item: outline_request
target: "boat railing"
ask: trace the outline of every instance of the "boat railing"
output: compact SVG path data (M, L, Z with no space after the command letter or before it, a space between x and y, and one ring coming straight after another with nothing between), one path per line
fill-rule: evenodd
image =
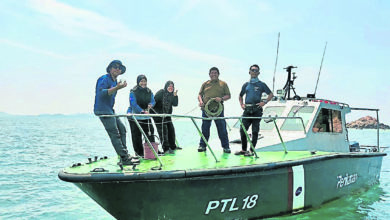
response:
M165 118L163 117L182 118L190 118L198 132L199 135L203 140L214 158L216 162L219 162L208 142L202 133L197 123L196 125L195 119L206 120L235 119L239 121L242 129L243 130L250 145L250 147L254 153L254 157L258 158L257 152L256 152L249 135L243 124L242 119L263 119L267 123L273 122L285 152L287 154L287 150L283 140L276 122L277 119L300 119L302 125L303 131L306 135L306 129L302 117L284 117L276 116L254 117L245 117L241 116L225 117L202 117L185 115L163 114L121 114L117 115L99 115L99 117L120 117L131 118L135 123L140 131L146 142L149 148L159 163L159 167L156 169L162 169L163 164L158 154L154 148L147 135L146 135L136 117L160 117Z
M377 151L380 152L379 141L379 109L363 108L358 108L353 107L349 108L352 110L363 111L374 111L376 112L377 128Z

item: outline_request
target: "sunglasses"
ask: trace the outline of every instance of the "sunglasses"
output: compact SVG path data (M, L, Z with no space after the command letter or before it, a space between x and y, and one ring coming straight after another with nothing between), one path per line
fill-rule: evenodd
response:
M120 65L113 65L112 68L116 69L120 69Z
M257 73L258 72L260 71L256 69L252 69L249 71Z

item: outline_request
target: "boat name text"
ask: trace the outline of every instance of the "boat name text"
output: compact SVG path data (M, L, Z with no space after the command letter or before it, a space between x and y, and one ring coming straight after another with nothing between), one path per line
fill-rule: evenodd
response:
M350 175L348 175L348 173L344 176L341 175L337 176L338 181L337 184L337 188L341 188L348 185L352 184L356 182L358 177L357 173Z
M220 210L221 214L227 210L230 212L239 210L240 209L244 210L247 209L251 209L256 206L259 196L256 194L253 195L250 195L246 197L242 200L242 207L240 203L241 202L237 202L237 198L230 198L226 199L216 200L209 201L206 209L205 214L207 215L213 210L221 209ZM230 207L229 205L230 202Z

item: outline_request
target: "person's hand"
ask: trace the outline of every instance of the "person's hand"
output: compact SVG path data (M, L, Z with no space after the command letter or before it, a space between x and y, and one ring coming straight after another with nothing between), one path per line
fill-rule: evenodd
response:
M217 97L216 96L215 101L219 102L218 103L222 101L222 98L221 97Z
M199 103L199 107L204 107L204 105L203 101L200 101Z
M245 110L245 104L240 104L242 109Z
M125 81L121 82L123 81L120 80L117 85L116 88L117 86L118 90L123 88L127 86L127 82Z
M152 104L148 104L148 111L152 108Z
M259 108L264 106L266 104L263 102L258 103L256 104L258 107Z
M178 96L177 95L178 90L177 90L173 93L174 96Z

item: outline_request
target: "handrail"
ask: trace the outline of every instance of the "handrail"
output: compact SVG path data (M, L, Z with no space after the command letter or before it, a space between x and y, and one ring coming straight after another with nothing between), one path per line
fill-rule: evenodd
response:
M248 119L295 119L301 119L303 123L303 121L302 117L295 117L297 116L289 117L272 116L260 117L245 117L241 116L223 117L205 117L193 116L183 115L165 114L120 114L116 115L97 115L100 117L129 117L133 116L152 117L167 117L186 118L190 118L206 120L210 120L227 119L243 119L241 118Z
M194 124L197 129L200 136L205 142L207 146L212 154L216 162L219 162L214 153L212 149L209 145L206 139L193 119L211 120L228 119L238 119L240 122L242 128L247 137L250 147L253 151L256 158L258 158L258 156L251 141L250 140L246 130L242 123L242 119L264 119L273 120L274 123L280 138L286 154L287 152L286 147L280 135L280 132L276 124L276 119L299 119L302 123L304 133L306 134L306 129L302 117L295 117L297 116L289 117L270 116L262 117L245 117L241 116L225 117L203 117L183 115L163 114L122 114L118 115L97 115L100 117L131 117L135 122L138 128L144 137L147 143L147 145L153 153L158 160L159 164L159 170L163 165L157 153L154 149L147 136L143 131L136 117L136 116L149 117L167 117L186 118L190 118Z
M378 152L380 152L379 141L379 112L378 114L379 110L379 109L363 108L358 108L352 107L349 109L354 110L369 111L376 111L377 123L377 148Z

